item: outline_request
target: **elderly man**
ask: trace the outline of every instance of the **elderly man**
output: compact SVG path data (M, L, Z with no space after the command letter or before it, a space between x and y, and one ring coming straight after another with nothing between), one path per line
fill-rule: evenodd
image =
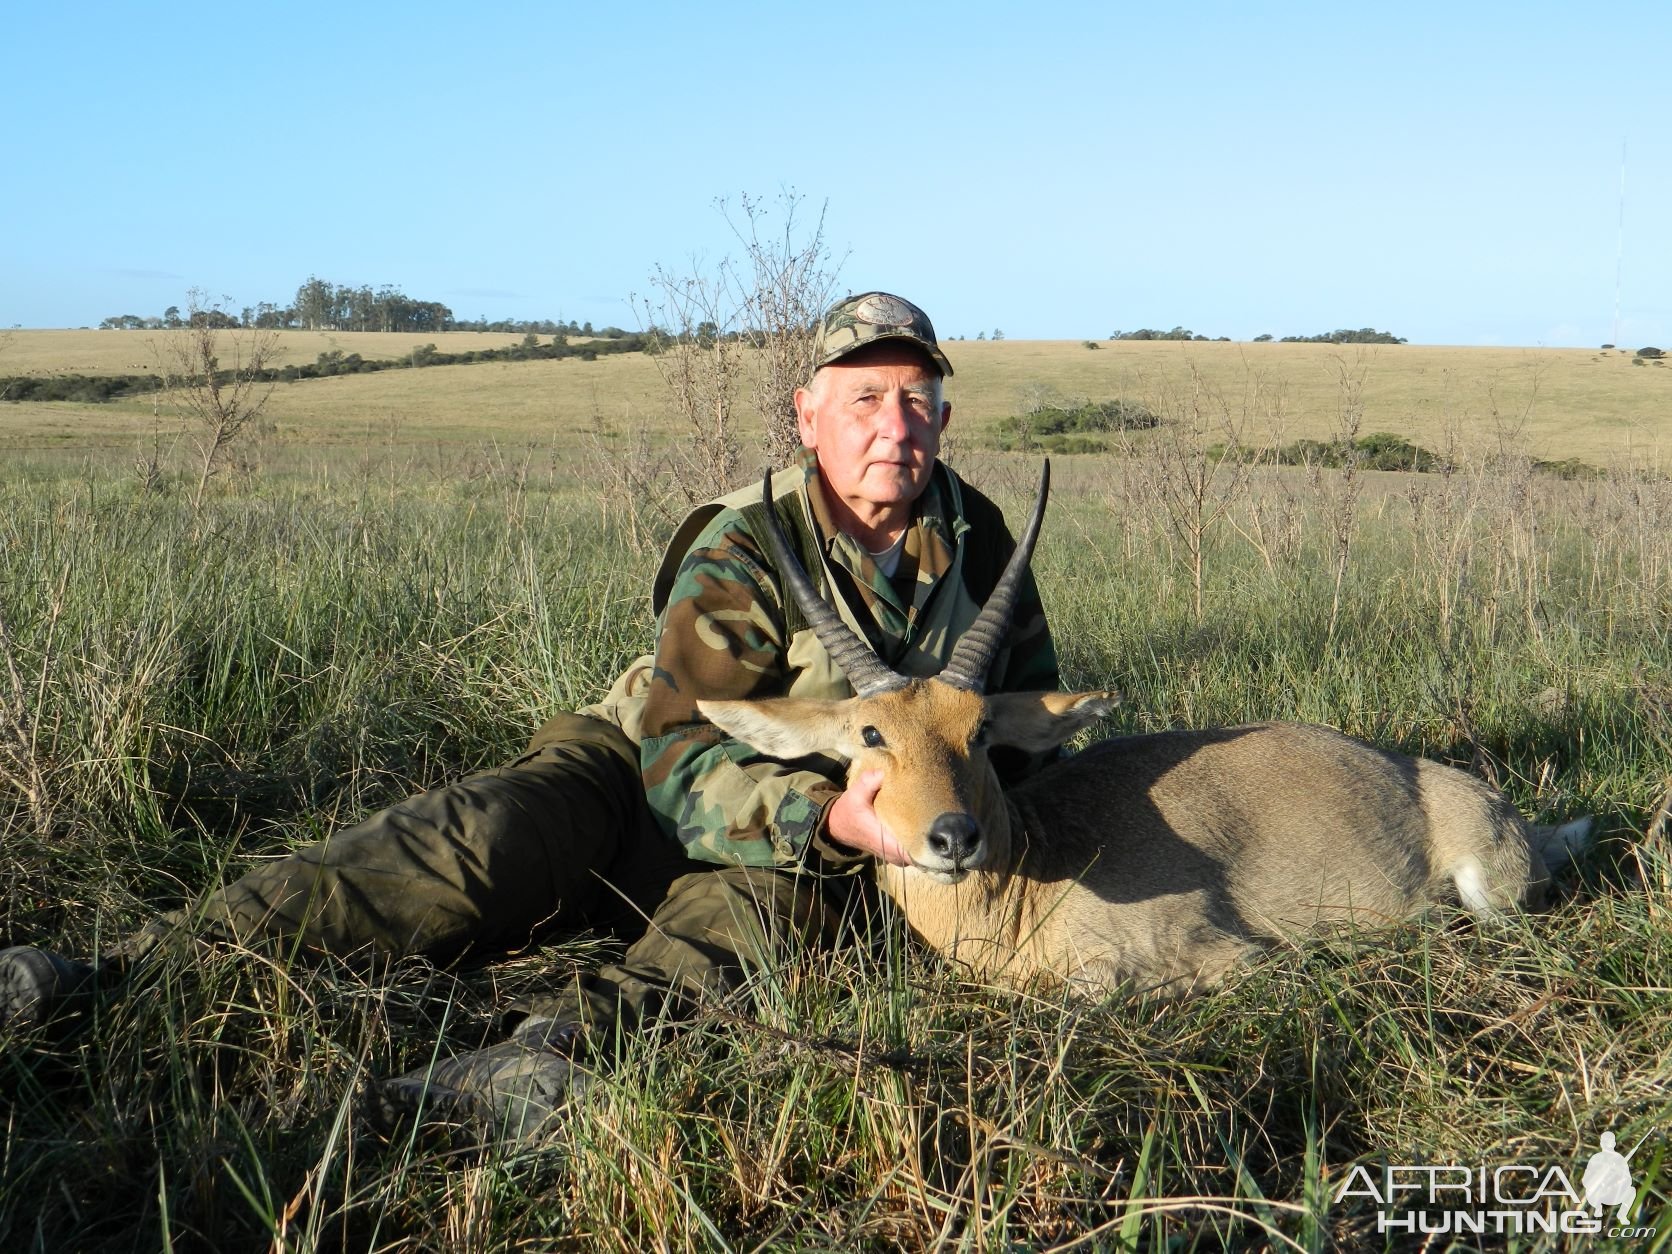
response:
M642 933L621 960L517 1008L522 1019L508 1040L376 1086L372 1114L383 1125L420 1112L448 1121L485 1121L506 1136L528 1136L542 1128L572 1082L572 1059L651 1016L683 1012L701 997L737 987L753 964L837 938L869 856L904 863L906 857L873 810L877 778L847 781L836 760L775 761L726 736L697 714L698 698L846 697L851 689L786 595L761 536L765 507L757 485L695 510L672 540L654 585L657 651L631 665L601 704L551 720L514 763L406 801L322 843L250 872L193 911L154 922L116 955L123 963L181 933L244 941L286 937L329 952L433 953L521 941L546 928L612 927ZM925 313L904 299L875 291L838 302L821 321L815 375L794 397L803 449L799 464L776 475L772 494L803 565L843 617L898 673L934 675L993 588L1014 545L997 508L936 460L950 412L941 383L952 372ZM0 1019L34 1017L90 980L91 967L28 947L0 953ZM1010 639L991 671L993 691L1056 688L1055 652L1030 577L1019 598Z

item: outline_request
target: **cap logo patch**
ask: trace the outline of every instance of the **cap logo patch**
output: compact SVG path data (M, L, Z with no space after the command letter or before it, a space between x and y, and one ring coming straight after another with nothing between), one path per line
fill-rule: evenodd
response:
M915 319L915 311L901 300L886 294L875 294L867 297L852 310L855 320L873 325L890 326L911 326Z

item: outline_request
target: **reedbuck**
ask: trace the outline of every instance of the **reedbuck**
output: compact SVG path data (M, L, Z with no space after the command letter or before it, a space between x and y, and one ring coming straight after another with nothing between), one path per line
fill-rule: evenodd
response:
M879 879L917 934L976 975L1018 983L1041 977L1092 992L1119 988L1183 993L1209 983L1260 948L1325 923L1381 924L1408 916L1439 900L1455 900L1479 915L1539 901L1552 862L1585 845L1589 821L1536 830L1496 791L1459 770L1372 747L1327 728L1279 722L1104 740L1003 791L987 759L991 744L1049 751L1111 711L1118 699L1110 692L983 694L988 671L1009 625L1013 603L1039 531L1050 479L1047 462L1028 526L985 608L934 679L907 679L888 668L820 596L791 552L764 484L773 557L790 594L857 694L848 700L699 701L702 714L729 734L776 758L832 753L849 761L851 771L881 770L876 812L913 861L906 867L879 865Z

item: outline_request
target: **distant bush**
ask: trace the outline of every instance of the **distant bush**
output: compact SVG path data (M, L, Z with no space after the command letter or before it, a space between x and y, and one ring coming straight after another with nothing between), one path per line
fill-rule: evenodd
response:
M1269 333L1264 333L1255 337L1252 342L1259 343L1271 342L1274 337Z
M1575 458L1568 458L1557 461L1534 460L1532 467L1534 472L1569 481L1578 480L1593 480L1605 477L1604 472L1599 468Z
M101 403L117 398L153 392L161 388L163 381L160 376L151 374L133 375L91 376L68 374L46 377L19 376L0 380L0 399L8 401Z
M1299 440L1274 450L1272 460L1285 465L1309 465L1338 468L1353 462L1363 469L1423 472L1441 469L1441 458L1400 436L1376 431L1349 444L1339 441Z
M1108 445L1096 437L1117 431L1150 429L1160 425L1161 418L1145 406L1127 400L1107 400L1074 405L1043 405L1027 414L1006 417L998 425L1000 449L1028 451L1038 448L1066 452L1103 451Z
M1087 340L1083 341L1083 346L1088 350L1100 350L1100 345L1096 340Z
M1660 358L1664 356L1663 350L1657 347L1650 346L1641 348L1637 350L1635 356L1639 358L1654 359Z
M1102 453L1108 451L1108 445L1103 441L1088 436L1055 434L1042 437L1034 441L1034 448L1027 451L1040 451L1059 454L1090 453Z
M388 359L364 359L360 354L331 350L321 352L313 363L260 371L259 382L286 382L389 370L514 360L543 360L575 357L592 362L600 355L655 350L654 338L606 327L606 338L578 347L561 340L548 345L521 343L501 348L451 353L438 351L433 343L420 345L399 357ZM0 378L0 400L37 402L64 401L95 403L157 391L165 385L157 374L99 376L70 375Z
M333 377L339 375L378 371L387 367L385 362L368 362L358 353L345 354L340 350L329 350L319 353L313 368L315 374L311 377Z

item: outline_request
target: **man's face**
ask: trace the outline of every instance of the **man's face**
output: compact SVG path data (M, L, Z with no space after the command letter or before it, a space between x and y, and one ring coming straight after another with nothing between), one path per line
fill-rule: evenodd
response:
M818 454L821 473L829 492L860 512L914 502L927 486L943 430L951 415L951 405L941 400L941 374L924 354L904 343L883 341L822 368L809 388L798 390L795 397L801 441Z

